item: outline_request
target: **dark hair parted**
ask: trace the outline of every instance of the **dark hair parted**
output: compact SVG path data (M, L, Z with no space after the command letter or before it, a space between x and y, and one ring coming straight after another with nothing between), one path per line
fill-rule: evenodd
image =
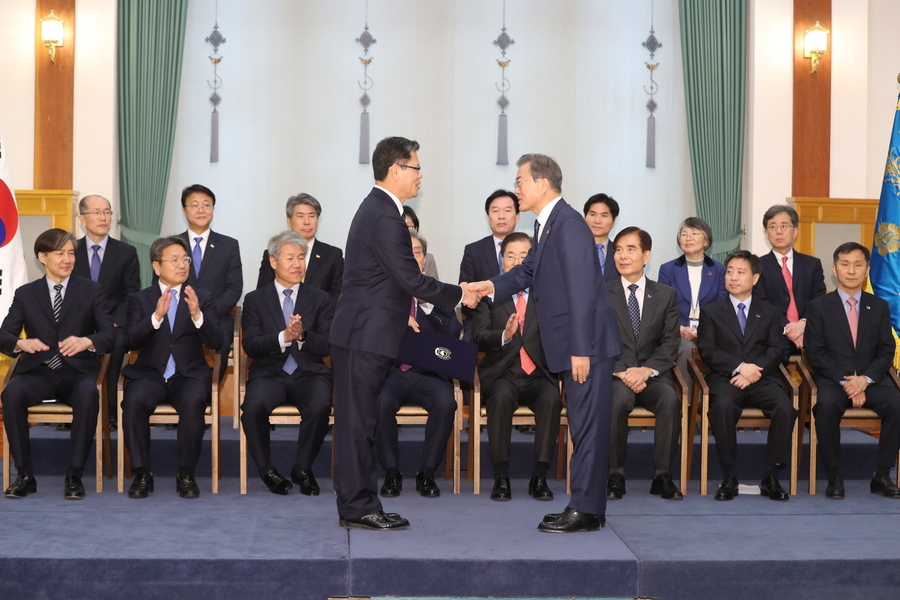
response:
M614 239L612 244L612 248L615 249L620 239L624 236L632 234L636 234L639 239L641 252L651 251L652 247L652 238L648 232L636 226L632 226L624 229L619 232Z
M490 214L490 208L494 200L503 197L511 197L515 211L518 215L520 211L517 200L516 193L501 189L498 189L489 196L488 197L485 202L485 210L486 214Z
M187 241L179 236L168 236L159 238L152 243L149 253L151 262L161 262L163 253L165 249L173 245L178 245L184 250L186 255L190 256L190 250Z
M711 247L713 242L713 236L711 228L707 222L701 218L694 216L685 219L679 226L676 241L680 245L680 236L683 229L688 228L695 229L701 231L706 239L707 244L706 248Z
M584 216L587 216L594 204L601 203L605 204L608 208L614 220L618 218L620 212L620 208L618 202L610 196L604 193L597 193L599 194L592 195L586 202L583 209Z
M193 184L182 189L181 200L181 204L183 208L187 206L187 200L192 193L202 193L210 197L210 198L214 207L215 206L216 200L215 194L208 188L200 184Z
M501 243L500 252L501 257L505 254L508 244L515 242L527 242L531 245L533 245L533 241L530 235L523 232L513 232L506 236Z
M731 261L737 259L742 259L748 261L750 265L752 274L761 274L761 262L759 257L747 250L737 250L728 254L724 262L726 269Z
M307 205L311 207L315 210L317 216L321 216L322 209L318 200L309 194L305 193L299 193L298 195L292 196L287 200L286 207L286 215L289 220L293 216L294 210L298 205Z
M867 264L869 264L871 255L869 249L862 245L856 242L845 242L837 247L833 254L833 264L837 264L841 255L848 254L854 251L858 250L862 252L865 258Z
M417 152L419 148L418 142L401 137L390 137L380 140L373 153L372 160L373 175L376 181L382 181L386 179L390 166L401 161L409 160L412 152Z
M410 207L404 204L403 207L403 213L404 217L409 217L413 224L413 230L414 228L417 232L419 228L419 220L414 210Z
M793 227L797 227L799 224L799 216L794 207L787 205L773 205L764 213L763 220L763 225L764 229L768 227L768 222L780 213L787 213Z
M78 243L76 238L71 232L58 228L54 228L42 232L36 239L34 245L34 251L36 258L41 253L48 253L61 250L70 240L73 244L73 249L77 249Z
M561 193L563 177L561 170L558 164L552 157L541 154L530 153L522 155L516 163L517 167L521 167L526 164L529 164L533 179L537 180L542 179L547 179L552 189Z

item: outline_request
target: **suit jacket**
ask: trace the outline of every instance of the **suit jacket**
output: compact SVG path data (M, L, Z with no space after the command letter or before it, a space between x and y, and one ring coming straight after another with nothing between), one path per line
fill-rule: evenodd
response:
M99 276L99 283L105 295L113 323L121 327L125 326L127 315L127 300L130 295L140 289L140 267L136 249L131 245L108 236ZM75 255L76 259L73 274L90 280L90 256L93 252L88 252L91 241L83 236L78 242Z
M787 319L774 307L753 295L748 313L745 334L741 333L740 326L730 296L710 304L700 313L697 343L702 359L712 371L729 375L744 361L763 367L762 377L777 380L779 365L789 359L789 345L782 331Z
M316 239L310 259L308 264L304 284L329 293L335 302L341 293L344 264L342 250ZM268 250L266 249L263 254L260 266L256 290L274 282L274 271L270 264Z
M492 234L484 238L466 245L459 270L459 282L471 282L484 281L496 276L500 273L498 255L499 249L496 245Z
M825 295L826 291L823 268L820 260L815 257L794 251L792 276L794 297L799 316L805 318L807 305L815 298ZM763 300L773 305L782 313L786 315L790 300L786 284L782 272L782 266L773 250L760 258L762 265L762 272L759 280L753 291L754 298Z
M360 205L350 226L346 248L344 283L337 305L330 337L331 343L345 348L364 351L390 357L398 355L407 324L413 296L446 308L454 308L463 294L458 286L442 283L421 273L412 253L409 233L404 220L392 199L382 190L374 188Z
M617 270L614 257L614 251L611 251L610 247L614 238L610 237L604 246L605 256L605 264L602 272L604 281L608 282L620 279L620 276ZM596 251L596 241L595 243L595 253Z
M677 291L680 326L688 326L692 298L692 294L686 259L683 255L660 266L658 279L659 283L673 287ZM725 270L724 265L704 254L704 265L698 294L699 298L698 306L702 307L710 303L728 296L724 283Z
M242 266L239 245L236 239L210 230L198 278L195 274L194 265L190 265L189 276L185 285L189 285L195 290L200 289L209 292L214 300L218 321L230 322L230 312L237 304L243 292ZM189 232L185 231L178 235L188 242L189 248L193 249L194 241L189 238ZM152 283L158 282L155 275Z
M542 375L555 382L556 378L550 371L544 358L534 302L529 300L526 305L524 328L522 333L516 332L511 340L506 345L502 345L502 336L507 322L511 315L517 313L512 295L500 298L495 296L494 302L486 299L479 303L474 312L473 319L473 341L479 344L479 349L485 353L478 368L482 389L486 389L506 371L513 366L522 345Z
M530 301L535 303L543 348L549 369L555 373L571 370L571 356L589 357L592 363L614 357L621 352L621 342L613 311L605 284L600 275L599 259L592 234L583 217L561 198L553 209L542 229L540 242L531 250L522 264L494 279L495 297L511 296L518 291L531 288Z
M136 362L123 367L122 373L130 379L162 379L170 355L174 355L177 374L208 382L212 374L203 352L203 345L216 351L225 343L225 337L217 319L216 306L211 294L204 290L194 288L203 314L203 324L199 329L194 325L183 293L179 294L178 305L173 329L166 314L158 330L153 328L151 316L162 293L158 284L154 284L130 296L127 324L125 334L127 349L140 351Z
M24 284L16 290L9 310L0 327L0 351L10 356L21 356L17 370L24 373L49 360L58 353L58 343L71 336L88 337L93 343L95 351L86 350L70 357L61 356L63 362L83 373L96 377L99 371L99 356L110 351L115 343L115 334L105 297L99 284L88 279L72 275L68 281L60 312L59 323L54 319L51 299L46 277ZM24 327L28 338L36 338L50 346L49 350L32 353L15 353L16 344Z
M658 379L674 386L671 370L674 365L681 340L675 289L647 279L641 314L641 325L638 340L634 339L632 324L621 276L607 283L611 302L616 314L622 341L622 351L613 368L613 372L620 372L635 366L649 367L659 372Z
M889 307L886 301L864 291L856 308L859 313L856 348L853 344L848 320L839 294L835 292L815 299L808 306L804 345L808 361L815 370L814 378L818 380L826 379L839 385L845 376L856 374L869 377L877 384L881 381L892 365L895 349L895 342L892 332Z
M331 376L331 369L324 364L323 357L330 354L329 335L334 314L333 301L328 293L304 283L300 283L294 303L294 314L302 315L302 322L306 338L301 348L294 342L287 351L283 351L277 337L286 327L282 309L283 298L279 297L275 283L271 283L246 295L242 311L243 347L248 356L252 358L248 379L263 376L274 376L280 374L289 355L294 357L298 367L294 372L294 376L312 373Z

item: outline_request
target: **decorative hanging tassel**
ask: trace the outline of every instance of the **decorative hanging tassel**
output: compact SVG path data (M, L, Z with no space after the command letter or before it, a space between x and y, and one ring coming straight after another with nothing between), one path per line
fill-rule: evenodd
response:
M366 111L362 111L360 119L360 131L359 154L359 164L370 164L369 139L369 113Z
M211 137L210 160L211 163L217 163L219 160L219 114L215 108L211 114Z
M647 128L647 139L646 162L646 168L655 168L655 118L653 114L648 115Z
M507 115L504 113L500 113L498 121L498 132L497 165L508 165L507 138Z

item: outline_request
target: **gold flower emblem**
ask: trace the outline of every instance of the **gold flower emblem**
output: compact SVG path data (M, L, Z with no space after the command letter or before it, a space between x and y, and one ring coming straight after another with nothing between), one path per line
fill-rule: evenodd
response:
M889 253L896 252L900 247L900 227L894 224L882 222L875 234L875 243L881 256L885 256Z
M885 182L894 187L896 193L900 194L900 156L895 148L891 147L886 164L884 178Z

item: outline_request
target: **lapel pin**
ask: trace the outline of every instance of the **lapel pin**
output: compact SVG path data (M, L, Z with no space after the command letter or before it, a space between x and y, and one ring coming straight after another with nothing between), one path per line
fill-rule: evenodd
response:
M209 247L211 248L215 248L215 245L214 244L210 244Z

